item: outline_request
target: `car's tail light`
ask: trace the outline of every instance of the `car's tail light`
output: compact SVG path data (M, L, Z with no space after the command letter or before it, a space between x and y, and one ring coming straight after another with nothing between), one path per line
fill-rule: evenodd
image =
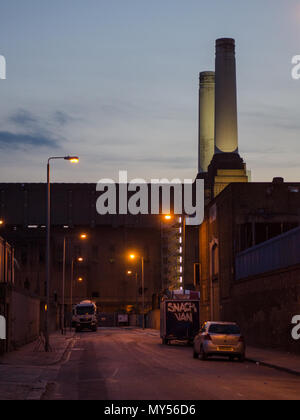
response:
M239 341L240 342L244 343L245 341L244 337L242 336L240 336Z
M205 341L212 341L211 336L208 334L206 334L204 338Z

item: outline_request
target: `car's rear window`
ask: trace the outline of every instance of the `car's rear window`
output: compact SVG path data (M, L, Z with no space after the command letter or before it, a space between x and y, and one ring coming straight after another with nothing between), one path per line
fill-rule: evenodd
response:
M240 328L236 325L226 325L218 324L214 324L209 327L209 333L214 334L223 334L228 335L232 334L235 335L239 335L240 333Z

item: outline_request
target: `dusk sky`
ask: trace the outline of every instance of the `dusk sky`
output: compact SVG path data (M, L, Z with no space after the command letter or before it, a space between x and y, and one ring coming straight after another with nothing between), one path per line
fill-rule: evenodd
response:
M200 71L214 70L215 40L221 37L236 38L238 83L239 139L240 153L251 170L254 181L271 181L274 176L281 176L290 181L300 181L299 161L300 149L300 81L291 79L292 57L300 54L300 0L253 0L249 2L237 0L159 0L8 0L1 0L0 27L0 52L7 60L7 80L0 80L0 182L45 182L46 164L48 156L75 154L81 156L80 164L75 167L63 161L53 163L52 180L59 182L96 182L101 178L118 178L118 170L128 170L130 178L138 177L148 179L162 177L194 178L197 174L198 128L198 76Z

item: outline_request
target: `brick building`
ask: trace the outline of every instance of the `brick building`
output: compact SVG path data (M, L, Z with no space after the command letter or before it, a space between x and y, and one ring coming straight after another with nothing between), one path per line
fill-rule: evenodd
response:
M93 299L105 313L130 309L140 312L142 303L141 274L141 265L139 261L134 266L128 259L129 252L134 250L145 258L145 301L147 310L152 309L153 300L157 303L157 297L165 288L178 286L167 283L175 278L179 260L185 258L174 249L174 259L168 258L169 250L166 244L168 223L162 223L162 215L99 215L96 210L97 193L95 184L52 184L51 233L51 300L54 305L61 303L62 285L63 241L66 236L66 270L65 301L68 305L71 300L71 263L73 258L83 257L84 262L74 264L74 275L72 285L73 303L85 298ZM9 241L14 244L16 255L16 285L20 286L42 298L45 296L46 188L45 184L0 184L0 201L1 217L5 222L4 232ZM187 255L194 260L185 264L191 266L187 271L187 283L193 283L193 264L197 258L197 238L194 234L192 243L188 238ZM85 242L78 238L83 231L88 237ZM174 230L174 222L169 226ZM127 274L128 270L132 271L132 275ZM173 275L168 277L170 270ZM137 271L137 284L135 274Z
M236 261L237 255L246 250L280 235L300 225L300 183L285 183L280 179L276 179L271 183L233 183L228 186L206 206L205 220L199 230L199 249L200 279L196 287L201 293L201 317L203 321L209 319L235 321L243 321L244 326L246 319L242 320L243 305L239 305L239 313L236 309L239 301L239 295L243 294L244 303L248 301L248 307L256 304L247 293L245 288L251 286L243 286L243 281L236 278ZM266 297L263 290L255 297L260 300L262 308ZM282 290L277 290L278 294L284 293L281 297L285 300L286 286L282 286ZM252 341L255 342L255 335L252 334ZM254 266L258 263L253 261Z

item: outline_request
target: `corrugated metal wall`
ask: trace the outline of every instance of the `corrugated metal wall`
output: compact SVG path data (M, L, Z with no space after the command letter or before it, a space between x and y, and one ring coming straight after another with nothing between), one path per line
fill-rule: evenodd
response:
M244 251L236 256L236 280L238 280L259 274L295 265L300 264L300 228L296 228L286 233L261 244Z

